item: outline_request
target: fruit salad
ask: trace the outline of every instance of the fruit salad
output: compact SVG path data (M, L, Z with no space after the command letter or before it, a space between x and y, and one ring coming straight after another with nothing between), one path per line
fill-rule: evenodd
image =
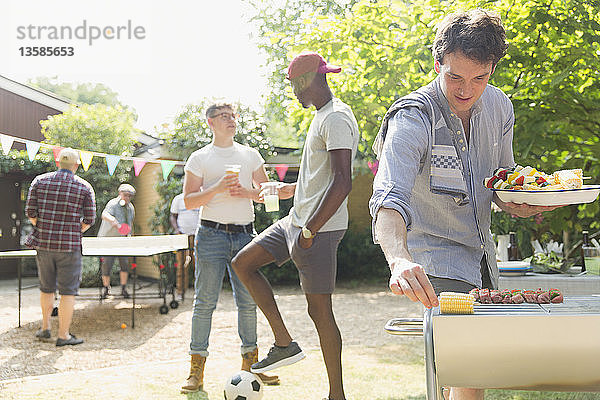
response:
M522 166L518 165L513 168L500 168L495 171L492 177L485 178L484 183L485 187L492 189L523 190L550 190L577 189L583 187L583 178L581 169L560 170L549 175L530 166Z

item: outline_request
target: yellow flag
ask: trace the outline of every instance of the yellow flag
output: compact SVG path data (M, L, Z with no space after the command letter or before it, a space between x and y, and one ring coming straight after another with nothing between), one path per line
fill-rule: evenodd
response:
M87 171L91 163L93 157L93 153L92 152L80 150L80 155L82 166L85 171Z

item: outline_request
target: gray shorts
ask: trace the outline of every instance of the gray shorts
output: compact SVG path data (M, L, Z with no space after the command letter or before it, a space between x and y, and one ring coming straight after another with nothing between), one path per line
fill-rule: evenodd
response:
M106 256L101 258L101 270L103 276L110 276L113 265L116 258L119 260L120 271L125 272L129 271L129 261L128 257Z
M71 252L61 252L41 250L37 250L36 259L40 284L40 290L45 293L54 293L58 287L59 294L64 295L77 295L81 280L82 262L82 258L81 251Z
M443 278L427 275L435 291L436 295L438 295L443 292L450 292L467 293L471 290L478 287L464 281L447 278ZM481 260L480 266L482 281L482 288L487 288L491 289L493 288L485 256Z
M275 262L280 266L291 258L297 268L302 288L305 293L316 294L330 294L334 291L337 268L337 248L346 231L344 230L329 231L317 233L310 248L302 249L298 244L298 240L301 233L301 228L292 225L291 219L288 215L265 230L252 241L261 246L275 258Z

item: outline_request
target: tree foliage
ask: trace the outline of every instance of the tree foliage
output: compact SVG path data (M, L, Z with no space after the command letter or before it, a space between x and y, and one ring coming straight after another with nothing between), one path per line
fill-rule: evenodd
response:
M205 111L210 105L220 101L213 99L205 99L196 104L188 104L184 106L182 111L176 116L172 125L164 124L158 134L160 139L164 141L165 151L173 158L183 160L187 159L192 152L212 142L212 133L205 116ZM233 105L239 115L236 120L237 130L234 140L239 143L244 144L257 149L264 158L273 154L273 147L270 139L266 134L266 126L263 118L258 112L244 105L238 103Z
M95 84L91 83L66 83L68 82L59 83L57 77L49 77L41 76L27 81L28 85L48 91L71 101L76 104L102 104L113 107L119 106L130 110L135 116L135 112L130 107L123 104L118 100L118 93L114 91L106 85L99 83Z
M182 111L176 116L172 125L164 124L159 134L164 143L165 152L170 158L185 160L196 150L212 143L212 132L205 117L205 110L213 103L218 102L214 99L205 99L196 104L189 104L183 107ZM247 145L258 150L264 159L275 153L269 137L266 134L266 126L263 119L255 110L238 103L234 105L239 116L236 121L237 125L237 130L234 140L239 143ZM154 207L153 229L157 232L167 232L171 231L168 214L163 211L169 209L172 198L182 192L183 172L170 174L168 179L157 183L155 187L159 193L160 199ZM257 225L267 226L273 219L259 212L262 206L257 207Z
M269 135L275 139L278 145L291 147L298 146L298 139L295 132L300 132L300 140L304 141L299 119L286 121L285 117L289 108L296 101L291 99L288 92L289 83L285 78L285 71L289 63L290 46L309 34L318 27L312 16L343 15L348 12L357 0L350 0L342 2L331 0L317 0L308 2L301 0L285 0L277 2L277 7L273 1L249 0L248 2L254 10L254 14L251 18L251 22L255 24L258 33L256 37L259 47L265 52L268 71L268 85L272 90L266 98L264 117L269 128Z
M205 109L216 100L206 98L197 104L187 104L175 118L173 125L164 124L159 136L164 142L165 150L171 158L186 160L193 151L212 143L212 134L205 117ZM233 140L257 149L265 159L275 153L270 138L266 136L266 126L262 117L255 111L241 104L234 104L239 115L237 122L237 132ZM160 198L155 204L153 210L154 217L151 223L152 228L155 233L173 233L169 220L169 211L172 199L178 194L182 192L183 176L183 171L177 170L164 180L159 180L155 186ZM260 232L269 226L277 219L287 215L292 204L292 199L280 201L280 211L275 213L265 213L263 205L254 204L256 230ZM297 276L295 268L290 262L281 267L268 268L264 271L272 283L284 283L297 282Z
M363 0L344 8L315 7L302 14L302 6L291 1L292 9L281 10L267 7L254 18L262 30L259 45L271 58L270 63L277 66L273 73L272 82L283 82L283 70L294 55L305 49L318 50L329 62L343 66L342 73L329 76L330 85L336 95L351 106L358 120L362 138L359 149L363 156L372 157L371 146L385 111L394 100L427 83L435 77L431 49L437 23L448 13L477 6L495 11L502 17L510 46L507 55L499 64L490 82L505 91L512 101L515 109L514 150L516 162L550 172L564 168L583 168L586 176L594 177L593 183L600 183L600 164L597 159L600 152L600 74L597 67L600 60L600 18L598 12L599 1L553 0L515 2L511 0L467 2L463 1L418 0L410 2L382 0ZM598 202L586 205L565 207L553 212L550 222L544 225L557 236L564 230L580 231L582 227L600 228ZM284 85L273 85L274 94L269 96L285 106L284 111L290 125L305 131L310 118L294 99L291 90Z
M71 106L70 109L61 114L49 116L47 120L39 121L42 127L41 131L45 138L46 143L111 154L126 156L132 154L136 133L133 127L135 120L133 113L119 106L114 107L101 104L88 105L84 104L80 106Z
M114 107L101 104L90 105L84 104L78 107L74 106L62 114L54 115L40 122L46 143L59 146L123 156L127 156L133 153L136 134L133 125L135 121L134 115L130 111L119 106ZM88 231L90 235L95 235L100 224L100 215L106 204L110 199L116 197L118 184L131 180L131 173L132 165L130 161L121 161L117 166L113 176L109 175L105 159L100 157L94 157L88 171L78 170L77 174L90 183L95 190L97 210L97 223Z
M34 160L30 161L26 151L11 150L6 156L4 153L0 154L0 176L7 175L21 175L30 178L35 176L52 170L53 166L52 159L53 155L51 151L42 148Z

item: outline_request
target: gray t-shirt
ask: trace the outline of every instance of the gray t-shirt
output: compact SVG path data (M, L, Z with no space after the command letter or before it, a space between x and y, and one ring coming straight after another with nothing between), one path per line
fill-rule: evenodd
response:
M294 205L290 212L293 225L303 227L318 207L333 178L331 163L330 151L338 149L351 149L353 161L356 154L359 137L359 131L357 122L351 108L337 98L333 99L316 112L309 128L305 142L294 200ZM348 223L347 197L334 214L319 231L321 232L347 229Z
M127 223L133 231L133 222L135 214L135 210L133 204L130 202L124 206L119 205L120 197L117 197L110 200L106 205L102 213L106 212L115 217L120 224ZM119 236L132 236L132 231L127 235L121 235L116 228L106 221L103 218L97 236L102 237L108 236L112 237Z

